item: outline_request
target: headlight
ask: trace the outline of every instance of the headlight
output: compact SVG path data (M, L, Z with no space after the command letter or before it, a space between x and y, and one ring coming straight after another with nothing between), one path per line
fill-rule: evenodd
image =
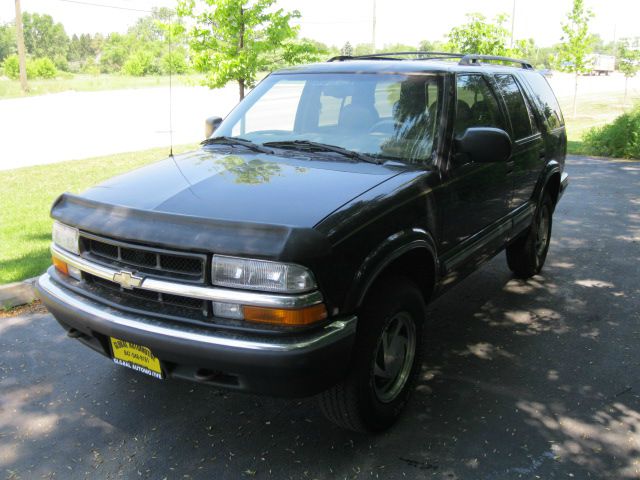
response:
M284 293L301 293L316 288L316 282L311 272L302 266L269 261L248 259L226 256L214 255L212 265L212 283L219 286Z
M54 220L52 235L53 242L58 246L74 254L79 254L79 230Z

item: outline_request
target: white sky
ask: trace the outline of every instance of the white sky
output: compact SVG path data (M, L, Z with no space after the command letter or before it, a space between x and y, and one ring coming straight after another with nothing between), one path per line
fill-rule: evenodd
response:
M559 41L561 34L560 23L569 9L572 0L445 0L377 0L377 27L376 42L378 47L391 43L404 43L416 46L421 39L442 40L451 27L464 22L466 13L479 11L490 18L499 13L510 13L516 1L515 39L533 37L538 45L546 46ZM286 10L297 9L301 11L301 35L319 40L330 45L342 46L347 40L353 44L370 42L372 37L372 0L278 0L278 5ZM83 5L67 0L22 0L22 11L45 13L52 15L55 21L63 23L68 34L118 31L123 32L145 13ZM592 32L600 34L606 41L629 36L640 36L640 0L586 0L586 4L595 14L591 26ZM175 6L176 0L77 0L77 1L135 9L149 10L153 7ZM14 16L14 0L0 0L0 23L10 22Z

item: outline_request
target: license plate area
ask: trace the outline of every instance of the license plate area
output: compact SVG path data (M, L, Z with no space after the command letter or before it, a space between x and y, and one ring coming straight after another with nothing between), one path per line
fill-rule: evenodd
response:
M130 342L110 337L110 343L113 361L118 365L126 367L151 376L158 379L163 379L164 377L160 361L152 352L149 348Z

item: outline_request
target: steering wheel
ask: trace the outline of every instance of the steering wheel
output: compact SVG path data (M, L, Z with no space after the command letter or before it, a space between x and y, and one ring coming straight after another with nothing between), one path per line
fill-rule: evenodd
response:
M377 122L369 129L368 133L373 133L377 132L384 133L392 133L395 129L395 121L391 119L384 119Z

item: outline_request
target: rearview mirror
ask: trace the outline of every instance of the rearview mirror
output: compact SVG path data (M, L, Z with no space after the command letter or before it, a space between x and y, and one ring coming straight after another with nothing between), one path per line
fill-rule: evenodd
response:
M214 132L218 127L222 121L222 117L217 117L213 116L215 117L210 117L205 120L205 138L209 138Z
M507 161L511 155L512 149L512 143L510 137L504 130L488 127L474 127L466 129L462 136L455 138L455 145L456 153L462 153L468 155L471 161L481 163Z

